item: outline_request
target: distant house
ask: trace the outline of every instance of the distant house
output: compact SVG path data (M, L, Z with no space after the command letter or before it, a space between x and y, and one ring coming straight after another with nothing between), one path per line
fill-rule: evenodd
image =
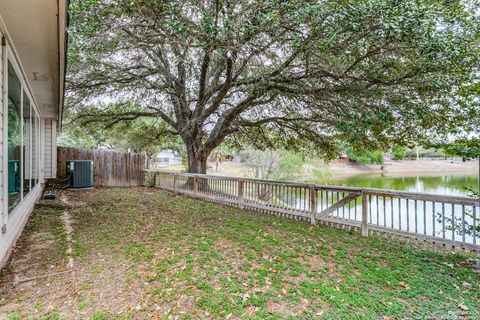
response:
M339 157L333 160L332 163L349 163L350 161L349 157L348 156L346 153L342 153Z
M169 149L165 149L156 154L151 164L152 168L160 168L169 166L173 165L177 165L182 163L182 159L178 152Z
M96 149L103 150L114 150L115 148L109 144L105 143L101 143L103 144L98 145Z

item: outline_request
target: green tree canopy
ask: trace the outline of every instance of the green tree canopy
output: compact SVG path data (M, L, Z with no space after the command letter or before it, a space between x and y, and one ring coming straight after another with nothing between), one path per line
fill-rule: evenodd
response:
M68 112L64 117L66 122L59 138L59 145L92 148L98 147L100 145L107 145L115 149L124 150L129 150L133 152L146 152L147 156L152 156L163 148L170 148L180 151L177 145L177 135L173 133L161 119L148 117L138 117L129 121L124 121L113 115L111 119L101 122L84 120L80 117L72 119L71 115ZM122 110L128 109L133 110L137 107L123 105ZM95 112L102 107L90 107L90 112ZM102 115L107 114L102 111L98 111Z
M365 149L359 150L354 148L350 148L347 153L349 158L349 159L357 162L363 164L376 164L380 165L384 163L384 153L380 150L371 150Z
M187 148L189 172L205 172L207 156L226 139L241 146L250 145L259 148L271 147L314 152L329 159L337 154L336 146L339 139L369 147L383 149L390 143L420 140L440 130L453 130L453 125L462 126L461 121L468 120L478 111L465 101L468 97L457 95L464 85L475 83L479 54L478 4L474 1L405 1L391 0L343 1L329 0L321 1L299 0L270 1L220 0L203 1L181 0L170 1L132 0L72 0L71 13L67 104L86 121L132 121L140 117L160 119L181 138ZM102 110L90 110L99 100L104 102ZM121 107L132 103L140 107L136 110Z
M460 157L464 160L480 159L480 138L461 138L448 142L429 143L429 147L437 149L443 149L447 156Z

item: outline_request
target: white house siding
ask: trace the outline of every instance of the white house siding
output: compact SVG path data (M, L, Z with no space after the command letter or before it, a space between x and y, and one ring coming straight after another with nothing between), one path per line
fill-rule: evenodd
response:
M0 66L1 75L0 80L0 159L1 163L0 168L0 198L1 202L0 211L0 269L4 266L15 243L22 231L31 213L36 202L42 194L45 176L51 176L54 172L51 165L57 158L52 153L53 145L56 145L56 134L51 135L56 128L56 121L40 119L37 124L39 136L37 141L39 150L37 155L32 152L32 161L39 161L38 172L33 172L33 176L37 175L38 179L38 183L26 195L22 197L20 203L10 212L8 212L8 163L7 159L8 149L8 134L7 111L8 105L7 101L8 89L8 73L7 71L8 59L15 61L18 65L12 46L10 50L2 44L0 52L1 61ZM1 19L0 14L0 38L4 36L4 31L6 28ZM22 77L23 90L27 90L30 92L26 81ZM29 161L29 155L22 155L23 160ZM24 172L23 178L29 178L29 173ZM49 162L49 167L45 168L45 161ZM48 143L45 143L45 138L49 138ZM41 118L42 110L38 110ZM47 155L43 150L49 150Z
M43 119L40 119L40 139L39 146L40 150L39 155L39 163L40 161L39 170L39 181L44 182L45 174L45 151L44 153L45 145L45 119L41 118Z
M7 98L8 93L7 82L8 73L7 75L7 47L2 45L1 50L1 61L0 66L1 72L0 85L1 89L0 100L0 160L2 164L0 167L0 196L1 202L0 213L1 217L0 222L0 268L4 265L18 237L19 237L36 201L40 196L43 189L43 180L39 179L39 182L9 214L8 209L8 191L6 186L8 185L8 171L7 166L8 162L6 156L8 153L8 147L6 141L8 141L7 132L7 111ZM5 36L0 30L0 37ZM0 26L2 30L6 26Z
M44 131L44 166L45 170L44 175L45 179L56 178L56 121L49 119L45 119L44 124L45 122Z
M0 35L2 39L0 54L0 262L0 268L4 265L31 212L36 201L41 196L44 185L44 178L56 177L56 129L61 118L63 98L63 87L65 64L65 36L67 12L67 0L8 0L0 2ZM12 94L12 101L16 114L9 107L8 94ZM9 114L12 119L12 130L7 129ZM8 61L12 62L12 77L10 77ZM8 81L13 78L11 92L9 92ZM29 132L28 142L24 135L24 129ZM35 136L29 134L34 130L33 122L35 122ZM31 181L39 179L33 188ZM34 142L38 153L33 152ZM30 167L29 162L37 164ZM10 184L7 176L11 175ZM25 112L29 113L27 118Z

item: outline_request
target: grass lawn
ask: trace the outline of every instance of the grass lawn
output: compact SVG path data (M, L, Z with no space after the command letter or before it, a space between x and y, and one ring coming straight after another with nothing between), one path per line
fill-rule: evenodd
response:
M87 319L149 318L294 319L362 319L436 318L469 314L474 318L480 317L480 288L479 273L468 258L459 255L434 253L415 248L405 243L373 237L364 238L357 234L244 210L226 207L150 189L98 189L93 191L61 192L62 201L42 202L36 209L8 267L0 275L0 316L16 319L28 317L50 319L76 318ZM68 244L60 222L65 209L73 220L73 251L74 265L70 272L66 265ZM23 277L48 273L54 274L13 288L11 284L17 274ZM38 247L39 236L51 242Z

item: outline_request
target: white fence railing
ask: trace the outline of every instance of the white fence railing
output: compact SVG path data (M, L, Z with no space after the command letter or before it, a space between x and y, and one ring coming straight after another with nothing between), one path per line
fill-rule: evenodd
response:
M472 251L480 251L478 229L480 210L480 203L478 198L461 197L378 189L369 189L329 186L320 186L311 184L284 182L184 173L157 172L154 177L156 187L213 201L266 212L280 214L313 222L335 223L359 228L365 237L372 232L383 232L437 242Z

